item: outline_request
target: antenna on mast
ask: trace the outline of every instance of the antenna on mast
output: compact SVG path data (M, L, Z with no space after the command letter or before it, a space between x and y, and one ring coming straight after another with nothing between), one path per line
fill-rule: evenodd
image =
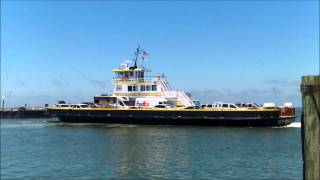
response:
M137 63L138 57L141 52L140 47L140 45L138 45L138 47L135 53L134 65L133 68L136 69L137 67Z

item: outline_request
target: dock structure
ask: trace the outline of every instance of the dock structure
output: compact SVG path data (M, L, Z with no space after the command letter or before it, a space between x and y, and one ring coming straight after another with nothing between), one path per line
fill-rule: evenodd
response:
M316 76L303 76L301 85L302 101L303 112L302 113L302 127L301 131L302 139L303 167L303 174L304 180L313 180L320 179L320 75Z
M37 108L27 109L23 107L19 107L21 108L8 108L4 109L4 108L0 110L0 115L1 119L21 119L38 118L49 118L53 117L52 115L48 114L47 113L45 108Z

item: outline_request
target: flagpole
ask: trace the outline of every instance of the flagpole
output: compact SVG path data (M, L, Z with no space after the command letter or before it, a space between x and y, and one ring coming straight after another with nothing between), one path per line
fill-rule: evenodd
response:
M144 67L144 57L142 57L142 67Z

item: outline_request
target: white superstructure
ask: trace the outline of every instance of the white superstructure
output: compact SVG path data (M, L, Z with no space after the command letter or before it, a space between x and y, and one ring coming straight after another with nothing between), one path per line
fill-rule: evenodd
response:
M137 98L162 98L166 99L168 104L173 107L189 107L195 105L192 100L190 96L189 97L185 91L172 90L164 74L158 74L154 76L149 76L151 70L146 68L142 66L138 66L137 63L139 57L142 52L139 47L135 54L134 64L132 65L129 61L125 61L121 64L119 68L112 70L115 76L112 80L113 88L112 97L128 97L129 101L126 101L126 105L131 106L135 106L135 102Z

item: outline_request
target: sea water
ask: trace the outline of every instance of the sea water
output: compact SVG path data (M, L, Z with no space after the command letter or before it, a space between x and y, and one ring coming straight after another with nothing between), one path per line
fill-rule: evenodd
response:
M99 124L75 124L56 122L52 122L52 119L10 120L1 120L1 179L142 179L302 179L302 166L301 139L300 135L301 129L300 119L301 109L298 109L296 122L286 127L276 128L272 127L260 128L212 127L174 126L107 125Z

